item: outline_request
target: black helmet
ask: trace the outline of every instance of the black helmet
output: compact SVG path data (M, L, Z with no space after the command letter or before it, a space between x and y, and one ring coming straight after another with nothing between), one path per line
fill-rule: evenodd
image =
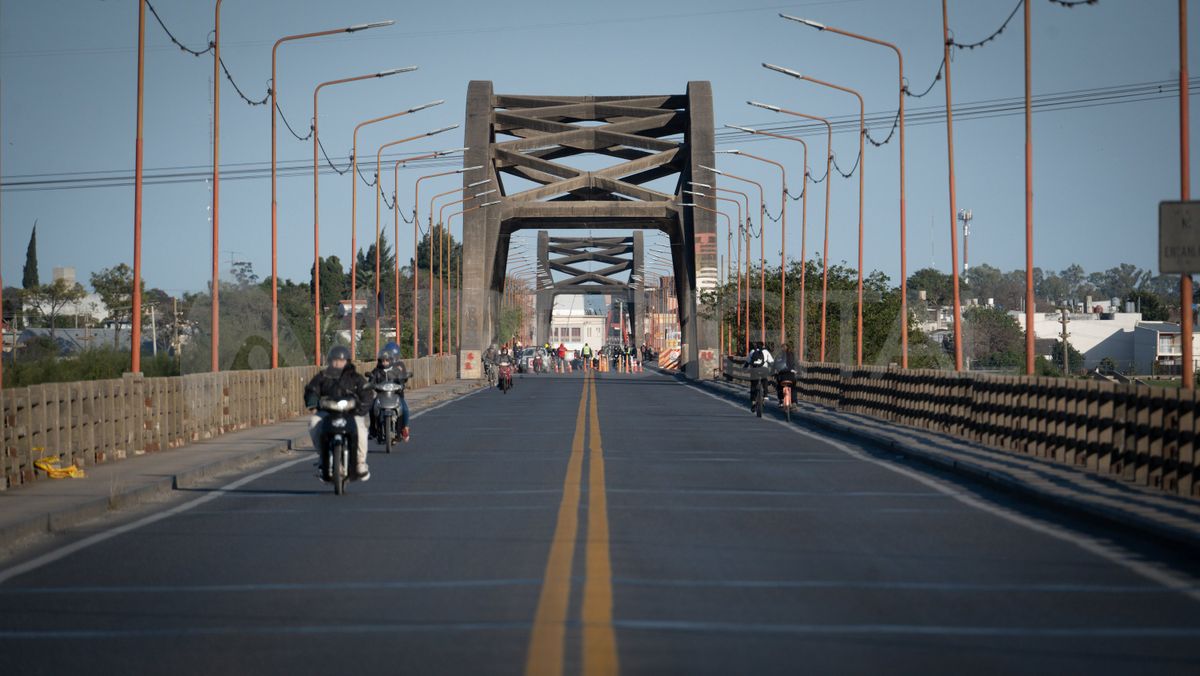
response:
M329 350L327 357L327 365L331 365L334 360L341 359L348 362L350 359L350 353L348 348L340 345L336 345Z

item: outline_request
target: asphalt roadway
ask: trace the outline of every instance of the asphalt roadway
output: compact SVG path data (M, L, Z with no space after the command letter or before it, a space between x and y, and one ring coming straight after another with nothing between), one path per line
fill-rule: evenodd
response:
M775 419L752 417L747 407L662 375L650 373L520 377L510 394L485 389L430 410L414 420L412 441L391 454L371 453L372 479L337 497L314 477L311 454L301 454L221 486L190 490L154 508L81 527L0 568L0 673L7 674L764 674L1200 673L1199 562L1155 544L1068 519L1004 494Z

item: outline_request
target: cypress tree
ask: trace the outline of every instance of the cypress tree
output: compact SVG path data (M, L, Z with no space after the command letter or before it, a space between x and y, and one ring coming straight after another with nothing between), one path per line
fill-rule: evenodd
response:
M36 219L27 248L25 264L23 270L23 280L22 285L24 289L32 289L40 285L39 280L36 247Z

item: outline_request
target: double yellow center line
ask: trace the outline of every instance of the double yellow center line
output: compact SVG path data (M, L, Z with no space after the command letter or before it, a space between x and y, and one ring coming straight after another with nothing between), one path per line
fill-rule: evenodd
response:
M556 527L547 563L527 655L525 674L532 676L558 676L563 673L565 646L565 631L571 591L571 578L578 531L584 456L585 428L588 433L589 458L587 527L585 557L585 576L582 605L582 665L585 676L611 676L618 672L615 634L612 625L612 590L604 464L593 372L587 371L585 375Z

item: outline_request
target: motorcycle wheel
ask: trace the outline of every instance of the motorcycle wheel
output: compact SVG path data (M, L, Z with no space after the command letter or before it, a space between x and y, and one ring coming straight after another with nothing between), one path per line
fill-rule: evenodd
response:
M763 414L764 400L763 386L760 386L759 391L757 394L755 404L755 412L757 417L761 418Z
M333 464L332 469L332 476L334 487L334 491L336 495L342 495L345 491L346 478L347 470L345 466L345 461L343 449L343 444L339 441L334 441L331 452Z
M383 434L385 443L385 452L389 454L391 453L394 440L394 417L388 412L382 422L381 426L383 430Z

